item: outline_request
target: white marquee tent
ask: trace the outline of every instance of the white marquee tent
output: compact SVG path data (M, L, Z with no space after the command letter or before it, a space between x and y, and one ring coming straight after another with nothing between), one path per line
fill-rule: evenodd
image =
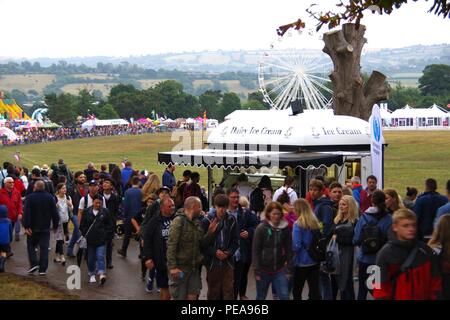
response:
M93 119L85 121L82 125L82 128L90 130L92 128L98 126L103 126L122 125L127 125L130 123L129 122L123 119L112 119L106 120Z
M398 109L391 113L391 120L390 125L393 127L448 127L449 123L450 113L446 111L442 108L434 104L432 107L426 108L411 108L408 104L404 108Z

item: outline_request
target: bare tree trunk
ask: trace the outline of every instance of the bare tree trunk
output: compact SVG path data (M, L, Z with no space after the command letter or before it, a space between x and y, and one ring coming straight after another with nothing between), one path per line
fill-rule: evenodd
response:
M342 26L342 30L332 31L324 34L323 39L325 46L322 51L327 53L333 61L334 67L334 71L329 75L334 87L333 98L334 112L338 115L347 115L357 117L366 120L370 117L373 104L388 98L388 88L385 84L386 76L377 71L373 71L368 81L364 83L360 69L361 52L364 45L367 41L364 37L365 30L365 26L361 25L357 29L355 24L347 23Z

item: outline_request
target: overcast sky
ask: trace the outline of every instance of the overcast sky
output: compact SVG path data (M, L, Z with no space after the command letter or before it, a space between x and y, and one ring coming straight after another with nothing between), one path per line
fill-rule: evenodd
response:
M306 18L305 8L314 0L163 0L158 1L150 0L0 0L1 24L0 57L13 57L18 58L92 56L102 55L111 56L123 56L153 54L171 52L214 50L232 50L267 49L276 38L276 28L280 25L295 21L298 17ZM369 41L365 49L450 43L450 19L445 20L426 12L432 4L423 0L418 3L412 2L390 16L368 15L363 22L367 27L366 37ZM332 6L339 0L315 0L321 3L328 3ZM317 42L310 46L317 46Z

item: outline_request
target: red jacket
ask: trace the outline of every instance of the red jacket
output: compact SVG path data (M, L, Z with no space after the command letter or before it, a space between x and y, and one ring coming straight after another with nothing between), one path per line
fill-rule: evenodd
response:
M6 188L2 188L1 190L0 188L0 204L5 204L8 210L8 217L12 222L16 222L17 221L18 215L22 215L23 214L23 210L22 201L21 195L18 190L14 188L10 197Z
M308 191L306 195L305 199L310 205L312 210L314 210L314 206L312 196L310 191ZM327 197L329 197L329 192L330 192L329 188L325 187L323 191L323 194Z
M380 268L381 274L381 283L380 288L374 288L373 295L375 299L390 300L436 300L441 292L442 288L438 262L436 257L428 246L424 243L416 241L400 241L395 239L388 242L380 251L377 256L377 264ZM419 250L414 260L409 269L393 278L415 245L419 245ZM395 293L394 290L394 283L395 285Z

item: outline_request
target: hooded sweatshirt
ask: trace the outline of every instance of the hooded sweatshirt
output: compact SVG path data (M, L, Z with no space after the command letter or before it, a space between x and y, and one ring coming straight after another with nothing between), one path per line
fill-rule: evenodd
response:
M314 205L314 213L318 220L321 226L321 231L324 237L330 237L331 235L333 223L334 218L337 211L335 207L335 203L327 197L322 197L313 201Z
M6 206L4 205L0 205L0 245L8 245L10 244L12 240L13 230L11 221L8 217L8 211Z
M292 237L288 227L288 223L282 219L276 228L268 219L264 221L256 228L253 240L253 248L252 252L253 256L254 271L256 275L261 272L276 273L284 269L286 265L290 268L292 257Z
M364 227L369 223L374 223L378 220L377 225L380 229L383 235L385 235L387 240L387 236L392 224L392 216L386 212L387 213L381 214L378 212L378 208L374 207L370 207L361 217L358 221L355 228L355 233L353 239L353 244L357 246L361 246L362 242L362 231ZM362 250L358 250L357 261L367 264L374 264L376 259L376 254L367 254L362 252Z
M432 250L424 243L417 240L407 241L398 240L394 232L390 233L388 243L380 250L377 256L376 263L380 268L381 272L381 285L379 289L375 288L374 295L375 299L394 300L436 300L441 291L441 279L439 275L439 267L437 259ZM409 254L418 245L418 251L413 261L405 272L398 274L400 267L406 260Z

